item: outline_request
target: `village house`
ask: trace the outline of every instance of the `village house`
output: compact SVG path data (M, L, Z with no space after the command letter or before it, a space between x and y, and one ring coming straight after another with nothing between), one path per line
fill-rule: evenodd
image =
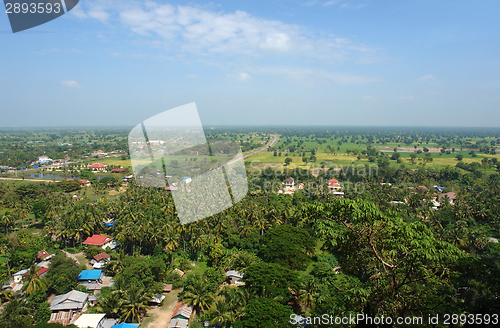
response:
M447 193L443 193L438 195L438 202L441 203L447 198L449 201L451 205L453 205L455 200L456 200L457 196L457 194L453 192L449 192Z
M94 235L92 236L87 238L83 243L85 245L92 245L102 247L100 248L105 249L110 246L110 249L114 249L117 247L117 243L115 242L113 237L111 237L103 235Z
M98 150L94 152L90 155L93 156L106 156L109 154L105 152L102 150Z
M56 254L49 254L46 250L42 250L37 253L36 260L34 261L39 262L43 262L48 261Z
M94 164L86 166L91 170L94 171L106 172L107 165L99 163L96 163Z
M330 193L338 192L342 189L338 181L339 180L334 179L330 179L328 182L328 186Z
M234 284L238 285L239 284L244 284L238 280L243 279L243 273L233 270L230 270L226 272L226 277L230 282L230 284Z
M105 314L82 314L74 323L77 327L82 328L102 328L105 320Z
M51 158L45 155L43 155L38 157L38 163L41 164L46 164L53 161Z
M86 311L87 307L88 300L89 294L75 290L73 290L65 294L55 296L50 302L50 309L52 312L50 319L47 323L59 323L65 326L69 324L75 315L80 312Z
M14 275L13 273L13 278L15 283L20 283L22 281L23 275L24 275L30 270L28 269L24 269L17 272Z
M93 258L90 262L91 264L100 263L105 263L109 261L110 257L106 252L101 252L93 257Z
M83 270L79 275L77 278L79 284L87 288L85 289L92 291L101 289L102 279L104 276L102 270Z
M91 259L90 264L92 264L94 269L100 269L104 267L108 261L109 261L110 257L107 253L103 252L102 252L98 254Z
M172 318L169 323L168 328L187 328L187 325L193 311L193 307L182 302L178 302L178 303L172 315Z
M77 181L80 185L82 187L89 187L91 186L91 182L89 180L85 179L73 179L69 178L65 180L68 181Z

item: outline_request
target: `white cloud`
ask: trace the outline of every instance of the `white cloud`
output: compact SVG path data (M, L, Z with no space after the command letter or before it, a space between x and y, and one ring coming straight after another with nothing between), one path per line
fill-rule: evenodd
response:
M410 96L400 96L399 100L400 99L405 100L412 100L416 98L412 95L408 95Z
M60 82L62 86L70 88L81 88L82 86L77 82L73 80L68 80L66 81L62 81Z
M242 72L238 74L231 74L227 75L229 78L238 80L238 81L242 82L246 82L252 79L252 78L248 73Z
M189 74L185 76L185 78L190 79L196 79L199 77L195 74Z
M424 75L426 76L422 76L417 79L418 82L425 82L425 81L430 79L434 79L437 78L433 75Z
M239 10L228 13L200 7L185 5L160 4L154 1L139 2L135 0L125 1L110 0L106 1L90 1L78 5L81 11L76 13L76 17L97 19L101 21L118 23L140 36L144 36L145 41L156 47L162 44L171 52L190 53L205 56L211 55L238 56L242 55L259 56L273 54L291 55L312 58L332 62L344 62L348 60L366 63L380 56L380 50L348 39L334 36L325 36L324 31L313 31L306 27L275 20L264 19Z

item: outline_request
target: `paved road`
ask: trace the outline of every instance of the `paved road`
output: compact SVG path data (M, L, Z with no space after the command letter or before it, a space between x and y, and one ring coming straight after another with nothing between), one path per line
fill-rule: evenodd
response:
M272 135L273 139L267 144L263 147L256 150L254 150L244 155L243 158L245 159L252 156L257 154L267 149L268 148L272 147L275 145L279 138L278 135Z
M248 158L256 154L265 150L266 149L275 145L278 139L278 135L272 135L273 137L273 139L264 146L258 149L254 150L251 151L243 155L243 160ZM241 158L237 157L239 158L233 159L226 164L227 165L235 163L241 160Z

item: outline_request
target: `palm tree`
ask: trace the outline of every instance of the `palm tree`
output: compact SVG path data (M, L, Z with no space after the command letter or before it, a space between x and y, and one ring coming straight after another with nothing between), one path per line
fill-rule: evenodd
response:
M108 316L114 318L119 318L123 301L122 300L119 293L109 293L107 296L99 298L99 301L96 307L96 311L104 313Z
M0 328L10 328L27 327L33 325L33 319L31 315L31 309L27 305L25 299L20 298L16 297L11 300L4 308L0 314Z
M14 292L10 290L3 290L1 291L0 292L0 306L2 306L2 303L11 300L14 294Z
M4 255L6 262L7 269L8 273L8 276L11 277L10 267L9 262L9 247L6 245L2 245L0 249L1 253L2 254Z
M119 273L123 270L124 264L124 256L123 252L119 252L117 257L114 253L111 257L110 261L108 262L106 266L106 270L114 273L115 275Z
M167 224L163 229L164 233L163 238L164 245L164 249L169 252L172 252L179 247L178 241L180 237L179 233L175 230L173 228L169 228ZM172 258L172 263L171 263L173 266L173 255Z
M209 311L208 313L208 317L211 318L210 323L210 325L215 325L218 323L223 327L229 327L231 323L231 316L230 312L229 305L226 301L220 300L218 300L215 304L215 308Z
M23 289L27 295L29 295L38 290L46 290L47 288L47 284L44 278L40 278L38 275L40 268L34 264L33 264L23 278L24 282Z
M0 218L0 224L6 228L5 233L8 234L9 232L9 228L13 226L15 222L15 220L11 213L9 212L5 212Z
M312 279L309 279L302 283L301 282L300 289L298 295L298 297L299 301L304 308L307 313L314 304L318 295L317 289L318 290L316 282Z
M151 309L147 304L151 299L151 295L145 292L145 290L136 286L134 286L128 290L123 293L123 299L121 305L122 311L122 320L126 321L135 322L140 322L142 316L145 315L147 309Z
M197 312L202 311L210 307L214 300L214 295L210 292L208 284L204 280L200 279L201 280L196 280L194 284L187 286L185 292L182 297L184 301L194 306Z

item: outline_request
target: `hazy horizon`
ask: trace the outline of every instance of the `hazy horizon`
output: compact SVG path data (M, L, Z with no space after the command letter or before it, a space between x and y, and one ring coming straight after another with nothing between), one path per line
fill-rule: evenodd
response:
M498 13L500 2L491 0L478 2L436 1L426 0L415 2L360 0L286 1L203 2L118 0L82 1L67 15L27 31L12 34L6 13L0 15L0 38L2 45L0 76L0 126L132 126L168 109L195 102L204 126L312 126L383 126L500 127L500 42Z

